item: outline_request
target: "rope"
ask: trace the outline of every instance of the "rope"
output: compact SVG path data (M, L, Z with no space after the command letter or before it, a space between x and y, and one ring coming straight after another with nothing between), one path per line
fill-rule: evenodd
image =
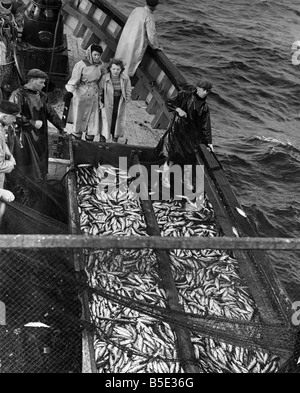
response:
M53 43L51 58L51 61L49 71L47 86L47 92L49 88L50 78L52 70L54 58L55 48L57 35L61 12L61 8L60 6L57 18L57 22L56 23L54 36Z
M237 320L209 315L203 316L185 312L172 310L157 306L151 305L145 302L133 299L127 296L123 296L103 289L99 287L91 287L86 281L85 276L76 276L70 272L57 271L57 266L51 266L47 264L37 256L33 257L27 255L20 252L6 255L15 255L18 262L23 261L33 265L35 269L41 269L43 276L47 270L56 276L53 289L60 287L56 283L57 276L65 280L64 286L69 285L75 288L79 296L83 291L87 291L90 295L93 293L120 305L121 309L126 307L146 315L150 316L156 320L187 329L192 332L208 338L213 338L230 344L257 350L263 349L268 352L282 352L292 349L296 342L296 332L291 331L290 327L284 324L268 324L243 320ZM102 330L96 320L92 323L88 323L90 329L97 329ZM86 323L78 317L78 325ZM47 257L54 257L53 253ZM295 335L295 341L291 340ZM97 317L100 321L102 317ZM49 288L45 285L45 289ZM116 346L116 343L110 339L112 341Z

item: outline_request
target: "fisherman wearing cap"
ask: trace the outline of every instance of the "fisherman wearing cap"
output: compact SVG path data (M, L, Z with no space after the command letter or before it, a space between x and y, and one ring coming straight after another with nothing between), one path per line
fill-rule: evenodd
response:
M158 42L157 36L154 16L153 14L159 2L158 0L146 0L146 6L135 8L129 16L123 29L118 44L115 55L115 58L120 59L124 62L125 66L124 72L131 77L135 74L136 70L141 62L148 44L153 49L158 50L162 50L162 49Z
M195 162L195 157L194 150L201 144L205 144L213 151L211 127L210 113L206 98L209 93L212 89L212 85L209 81L201 80L194 86L187 86L187 88L182 90L173 98L166 100L166 108L175 115L169 125L167 130L156 148L156 152L166 157L168 161L173 161L184 164Z
M162 179L163 183L166 187L170 187L170 168L174 163L180 165L186 165L185 169L191 168L191 166L197 164L196 153L200 144L204 144L213 152L210 113L206 98L212 89L212 85L209 81L202 79L194 86L187 86L177 94L174 98L166 100L166 106L168 110L174 114L174 115L165 133L159 142L155 150L159 157L165 157L165 163L162 170ZM189 173L186 177L187 181L187 188L193 189L192 182L188 179Z
M14 135L12 151L16 160L16 165L19 175L23 177L28 177L37 182L43 182L46 178L48 171L48 126L47 121L49 120L58 130L62 134L64 130L62 121L57 113L48 102L48 96L42 90L48 77L46 73L38 69L33 69L28 72L28 83L11 93L10 101L18 105L22 118L18 128Z
M17 116L19 113L19 109L17 105L8 101L2 100L0 104L0 200L4 198L9 202L14 199L9 191L3 190L5 178L5 174L9 173L13 170L16 163L14 158L9 148L6 143L6 137L5 137L8 127L12 126L16 121Z

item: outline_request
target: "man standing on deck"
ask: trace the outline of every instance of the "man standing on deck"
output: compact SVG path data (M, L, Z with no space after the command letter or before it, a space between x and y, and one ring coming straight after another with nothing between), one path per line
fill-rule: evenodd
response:
M207 95L212 91L212 85L209 81L202 79L193 86L187 86L174 97L166 100L166 108L173 113L173 117L165 133L162 137L155 149L155 154L159 157L165 157L165 163L162 170L162 179L163 183L167 188L171 187L170 182L170 168L174 164L195 166L197 164L196 153L201 143L204 144L213 152L210 112L209 107L206 101ZM187 188L194 191L194 182L189 181L193 178L192 171L186 179Z
M141 62L148 45L150 45L152 49L162 50L158 42L157 37L154 15L153 14L159 2L158 0L146 0L146 6L135 8L129 16L121 34L116 51L115 56L116 59L121 59L125 65L125 73L131 77L135 74L136 70Z
M61 134L63 133L63 123L59 116L49 103L47 94L42 91L45 85L45 82L48 77L46 73L38 69L33 69L28 72L28 83L12 92L10 101L15 103L19 106L22 119L18 128L11 139L11 149L16 161L17 172L15 175L29 178L36 182L43 182L46 178L48 171L48 120L56 127Z

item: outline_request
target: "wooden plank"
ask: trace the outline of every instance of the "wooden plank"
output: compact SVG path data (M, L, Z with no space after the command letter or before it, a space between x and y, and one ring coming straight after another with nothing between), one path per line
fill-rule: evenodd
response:
M75 30L77 25L78 25L78 20L74 17L70 15L66 14L65 19L65 26L69 27L73 32Z
M69 226L71 234L81 234L80 219L76 195L76 182L74 160L72 145L72 137L69 135L69 149L71 169L67 176L68 201L69 221ZM82 373L97 373L94 345L94 334L85 328L82 333ZM85 321L90 323L91 321L89 306L89 296L87 290L83 290L81 294L77 295L82 305L82 314L81 318ZM84 257L83 248L77 250L73 250L74 262L74 267L78 277L80 277L84 271Z
M166 74L164 73L162 76L162 78L157 80L158 87L160 92L160 94L165 100L167 96L169 91L173 85L173 84Z
M160 107L159 104L158 104L156 99L152 96L151 100L150 101L147 106L146 111L149 114L156 114Z
M153 236L144 238L138 237L124 237L112 236L98 237L83 235L19 235L0 235L0 249L15 249L19 248L26 249L38 249L42 248L55 249L65 248L76 249L84 248L93 249L107 249L114 248L137 249L145 248L162 249L193 249L197 250L204 249L247 250L300 250L300 238L274 238L246 237L242 238L228 237L219 237L215 238L205 237L172 238L170 237L164 238Z
M266 322L280 322L283 316L279 311L280 309L274 302L274 298L270 297L266 291L268 288L259 271L258 267L250 257L247 252L237 251L235 250L234 254L238 261L241 274L246 280L251 293L260 312L263 320ZM235 232L236 228L233 226L231 214L230 216L219 193L207 171L207 167L205 167L205 188L206 192L215 212L217 220L225 236L235 236ZM203 165L203 162L198 152L196 154L197 160L199 165Z
M148 91L151 92L153 98L157 103L158 109L154 118L151 123L152 129L166 129L168 125L172 118L172 114L166 109L164 100L161 96L156 85L152 85L147 75L142 70L138 69L136 73L139 79L141 84L143 84ZM135 94L134 97L138 97Z
M99 43L99 39L97 35L95 35L92 31L88 30L87 31L85 35L81 44L81 46L83 49L87 49L91 44L97 44Z
M283 289L275 270L270 261L266 253L250 252L246 255L241 253L236 252L235 255L245 262L242 267L246 279L250 286L249 280L255 281L255 286L262 285L261 292L269 288L272 293L268 295L272 301L277 303L283 314L289 320L292 312L289 298ZM211 168L211 175L218 186L218 189L232 223L238 232L240 236L258 236L249 219L238 212L244 210L240 205L215 155L210 153L207 148L203 145L201 150L206 167Z
M170 79L172 83L176 86L177 91L181 89L182 87L183 86L187 84L187 82L185 78L165 54L163 51L155 51L149 47L148 46L146 53L149 53L150 55L154 60L166 74Z
M114 52L107 46L104 50L102 56L101 55L101 60L104 62L110 62L111 59L114 58Z
M102 10L108 15L112 17L118 25L119 24L123 28L125 24L127 19L125 15L116 8L113 6L111 1L101 0L89 0L90 2Z
M166 250L155 250L158 266L158 272L161 279L162 285L166 293L168 306L171 310L184 312L183 305L180 305L179 298L175 283L173 277L170 258ZM173 325L173 329L175 330L177 339L177 345L179 356L179 360L181 361L183 369L188 373L199 373L200 369L196 365L197 363L189 330L184 328ZM153 236L161 236L160 230L155 215L151 200L149 198L148 191L144 183L142 186L144 195L148 195L148 199L140 199L140 201L146 222L148 235ZM138 154L134 154L133 165L139 165Z
M163 72L161 68L154 60L147 51L144 55L139 67L141 70L145 71L151 80L156 82L159 75Z
M135 85L133 90L132 91L132 96L131 94L132 100L146 100L147 97L149 93L149 91L143 82L143 80L142 79L138 79L138 81Z
M91 16L93 15L95 11L98 7L97 7L88 0L81 0L83 1L79 1L77 6L76 7L77 9L85 14L90 17Z
M151 127L154 129L166 129L172 117L169 112L164 108L166 107L160 107L151 123Z
M76 27L73 32L73 34L76 38L80 38L83 37L87 29L86 26L79 21Z
M98 23L78 9L77 10L73 8L70 4L66 3L65 3L64 7L64 11L68 13L70 15L81 21L81 23L85 25L90 32L90 34L92 33L96 35L98 39L106 43L105 44L109 46L112 51L115 52L117 44L117 41L111 34L108 30L104 28Z

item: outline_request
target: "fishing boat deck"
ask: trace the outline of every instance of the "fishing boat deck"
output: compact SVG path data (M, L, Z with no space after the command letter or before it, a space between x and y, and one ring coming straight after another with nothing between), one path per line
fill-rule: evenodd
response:
M148 94L142 87L142 94L137 93L133 95L134 101L128 104L127 122L124 137L119 139L119 148L111 143L106 148L107 154L118 156L130 154L130 150L137 151L138 146L151 147L155 146L164 132L166 121L152 121L158 116L155 109L160 99L151 89L153 95L150 94L151 105L147 102ZM276 321L281 312L285 313L287 308L285 294L279 293L276 289L274 294L269 293L268 284L274 289L279 283L274 281L273 273L268 270L268 265L264 260L263 255L251 254L241 251L236 251L235 254L239 261L242 274L247 280L258 307L266 321ZM232 222L235 222L240 229L250 236L256 235L243 224L244 219L238 215L236 209L240 209L239 205L231 191L230 187L223 174L217 161L204 150L200 162L205 162L210 172L207 178L207 190L209 199L212 203L216 214L216 220L222 229L225 236L233 236ZM74 37L74 29L70 29L66 24L65 29L70 52L70 71L75 63L85 55L82 46L86 45L85 38L78 36ZM84 348L83 369L95 372L95 358L92 362L89 356L95 357L87 346ZM270 282L266 285L266 278L262 278L262 272L251 255L255 255L262 265L264 270L270 273ZM54 104L59 114L63 113L63 104L61 100ZM91 337L87 335L86 340L82 340L84 345L91 345ZM282 309L280 312L275 303L283 299ZM78 201L74 200L71 203L73 209L77 210ZM67 124L66 131L72 133L72 124ZM74 178L71 190L72 195L76 187ZM157 65L153 66L155 75L159 75L160 71L156 69ZM165 83L166 89L171 88L168 79ZM122 150L121 145L128 142L128 146ZM97 149L98 137L92 149ZM139 72L141 78L145 77L144 71ZM85 311L89 307L86 298L85 303ZM80 29L80 22L76 28L77 33ZM75 229L75 233L80 232L80 227ZM231 206L224 206L225 200ZM79 218L78 213L72 213L77 215L77 224ZM50 134L57 131L50 129ZM159 128L155 128L155 124L159 124ZM88 321L91 315L86 315ZM84 7L80 10L83 12Z
M230 320L227 329L235 344L242 343L241 347L218 343L218 334L207 324L212 315L243 318L249 314L249 327L259 340L262 328L277 347L275 353L281 355L284 362L291 355L294 334L290 330L290 303L264 253L236 250L233 259L231 252L219 250L216 256L207 249L185 249L185 238L198 231L198 225L206 226L205 219L201 224L199 219L186 221L182 209L177 210L178 206L157 206L148 201L141 201L139 206L132 205L123 211L121 206L116 207L120 213L116 217L111 205L121 204L132 204L133 198L113 202L102 200L95 194L99 162L94 160L95 166L83 161L83 167L78 166L78 152L82 147L85 159L100 157L101 163L116 166L117 157L127 157L131 164L147 162L148 152L157 144L167 124L167 116L160 93L163 85L166 95L175 90L174 74L166 72L166 64L161 69L157 59L150 59L149 69L140 68L137 74L139 78L138 87L134 89L133 101L128 104L128 114L125 134L118 144L77 141L68 138L60 139L55 128L49 124L50 148L50 162L57 173L50 172L59 179L63 177L67 185L69 229L72 234L96 235L96 243L84 250L85 244L83 238L80 251L74 250L74 265L77 274L86 271L95 301L90 301L88 291L84 290L80 297L83 307L83 319L98 329L100 325L108 329L100 344L93 332L83 330L82 372L111 372L114 366L115 352L119 353L118 364L124 358L122 372L129 371L131 359L125 356L136 351L134 339L128 348L119 344L123 335L139 336L138 344L142 341L153 347L153 332L169 324L174 326L180 342L179 350L184 352L183 365L194 350L199 359L205 358L201 365L205 371L211 372L223 362L224 369L233 372L273 372L280 366L278 357L269 357L262 352L255 353L241 349L248 338L247 327L240 326L240 331ZM207 195L207 209L212 215L214 222L203 229L205 237L256 236L231 189L217 160L203 145L199 150L198 163L205 166L205 188ZM70 55L69 62L70 72L74 65L84 54L84 48L97 29L102 39L109 24L116 25L120 18L108 10L106 1L83 1L77 10L74 2L63 2L77 34L66 23L65 28ZM134 299L134 295L141 295L141 289L149 283L158 290L154 293L147 287L143 293L148 297L147 302L170 306L170 292L174 321L170 320L166 313L161 324L155 318L158 314L147 319L131 310L131 303L127 305L130 313L121 316L129 323L126 332L123 325L115 330L121 337L110 337L111 329L107 320L116 321L128 301L128 293L121 300L126 303L118 303L118 293L114 293L115 285L107 292L107 284L113 281L123 282L125 288L130 294L129 298L137 308L139 298ZM197 334L191 341L184 325L190 321L184 314L183 329L175 315L178 310L178 293L187 313L205 315L202 322L210 338L204 339ZM119 225L117 233L124 231L128 239L136 241L139 247L132 255L140 254L136 260L118 246L111 247L118 251L115 258L97 261L98 256L109 255L109 250L101 242L105 236L111 242ZM149 235L159 239L176 237L176 245L171 251L159 247L151 254L144 243ZM229 306L212 294L216 289L226 295L231 286L235 287L235 279L226 276L228 266L232 268L238 284L229 295ZM63 111L63 90L57 88L48 96L60 116ZM201 294L209 303L188 305L191 295L185 299L185 292L191 289ZM173 350L171 362L168 354L163 354L169 366L178 358L172 330L163 330L172 338L168 350ZM148 364L136 363L137 367L148 371L157 349L151 353ZM104 25L94 30L92 17L99 14ZM171 278L170 267L177 268L182 277ZM175 368L167 368L167 372L183 372L178 361ZM87 26L93 27L83 39L79 33ZM153 87L151 78L147 79L150 70L159 82ZM143 335L147 327L151 333L150 344ZM105 50L107 59L112 52L116 41L112 41L112 47ZM242 307L240 302L246 292L246 310ZM187 289L183 287L183 280L191 284L190 280L196 280ZM112 222L102 223L108 211ZM121 215L125 215L130 227L125 227ZM233 301L236 305L236 315L231 315ZM166 372L165 364L161 370L152 364L155 371ZM146 236L135 237L137 231L144 233L146 227ZM66 131L71 134L73 124L67 124ZM95 215L95 221L86 219L91 212ZM125 280L133 276L133 287L128 287L130 283ZM165 213L164 209L175 213L174 217ZM166 219L171 221L170 226L165 229ZM156 216L154 210L159 208L163 210ZM155 282L152 278L157 278L157 269L161 278ZM261 324L255 325L259 313ZM120 244L124 244L124 238L119 235ZM135 281L141 287L136 292ZM80 13L86 26L81 25ZM152 268L151 280L147 275ZM111 368L106 367L108 357ZM145 255L149 258L144 267ZM203 266L199 268L203 255ZM190 259L193 253L198 257ZM189 271L195 271L191 278ZM286 335L280 334L283 328ZM73 169L64 176L69 168ZM131 328L136 322L136 329ZM143 226L145 219L148 225Z

